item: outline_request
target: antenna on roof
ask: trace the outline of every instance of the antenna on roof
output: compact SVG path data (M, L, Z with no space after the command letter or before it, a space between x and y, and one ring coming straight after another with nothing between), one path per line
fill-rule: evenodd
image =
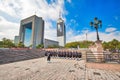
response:
M35 10L35 14L36 16L36 12Z
M34 13L35 16L37 14L37 10L35 10Z
M61 18L61 11L59 11L59 18Z

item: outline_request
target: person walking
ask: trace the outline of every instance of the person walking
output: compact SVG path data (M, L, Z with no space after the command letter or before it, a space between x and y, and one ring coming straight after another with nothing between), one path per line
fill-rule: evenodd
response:
M49 53L48 52L47 61L49 61L50 63L51 58L51 54Z

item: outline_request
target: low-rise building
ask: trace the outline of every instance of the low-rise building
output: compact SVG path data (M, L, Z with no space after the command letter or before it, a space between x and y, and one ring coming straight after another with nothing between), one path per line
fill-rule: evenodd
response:
M52 40L48 39L44 39L44 48L48 48L50 46L58 46L59 44L59 42L57 41Z

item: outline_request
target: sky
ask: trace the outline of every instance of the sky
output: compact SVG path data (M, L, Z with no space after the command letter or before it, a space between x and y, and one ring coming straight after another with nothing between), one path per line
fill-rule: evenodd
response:
M100 40L105 41L111 41L112 39L116 39L120 41L120 0L0 0L0 40L5 37L10 39L14 40L14 36L19 35L20 21L28 17L36 14L37 16L42 17L45 22L45 26L44 37L48 39L55 40L57 41L57 32L56 23L59 17L59 13L61 12L61 15L64 21L65 21L66 29L66 39L67 43L69 42L86 40L86 32L87 34L87 40L96 41L96 32L93 26L92 28L89 23L94 20L95 17L102 21L102 28L97 29L99 30L99 32Z

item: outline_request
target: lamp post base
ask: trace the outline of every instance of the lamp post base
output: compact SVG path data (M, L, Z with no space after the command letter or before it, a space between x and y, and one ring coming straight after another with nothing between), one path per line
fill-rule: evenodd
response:
M95 40L95 44L89 47L89 48L93 54L93 56L94 56L96 61L94 62L104 62L104 56L103 52L102 41L101 40L97 40L96 42Z

